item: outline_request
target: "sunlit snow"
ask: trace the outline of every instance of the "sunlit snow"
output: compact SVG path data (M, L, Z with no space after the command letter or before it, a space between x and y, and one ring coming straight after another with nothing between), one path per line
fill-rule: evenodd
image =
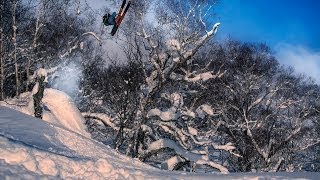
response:
M260 179L316 179L318 173L307 173L309 174L295 173L251 174L213 174L178 172L160 170L145 164L139 161L120 154L109 147L91 139L85 131L81 114L66 94L56 90L50 89L46 89L44 99L46 119L43 120L32 117L28 111L17 106L7 104L9 101L17 103L18 99L13 99L0 103L9 107L0 106L0 179L33 179L37 178L44 179L117 179ZM171 140L165 140L163 139L150 145L150 150L159 146L166 146L178 149L180 148L172 145ZM189 153L187 157L198 159L199 163L205 163L205 157L196 157ZM175 157L168 160L167 169L172 169L170 166L171 162L179 161L179 158ZM24 99L28 105L28 94L23 94L20 98ZM191 126L189 129L193 135L197 133ZM182 150L178 153L188 153ZM26 114L18 111L26 112Z

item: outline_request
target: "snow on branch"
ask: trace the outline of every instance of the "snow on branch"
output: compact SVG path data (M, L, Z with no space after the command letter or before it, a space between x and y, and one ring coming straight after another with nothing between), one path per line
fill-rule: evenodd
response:
M81 44L77 43L75 45L70 48L69 47L69 51L68 49L64 54L59 57L62 58L63 58L70 55L72 52L80 47L80 45Z
M219 23L214 24L213 28L205 35L201 38L200 39L196 44L199 45L203 44L203 43L209 39L209 38L217 33L218 27L219 27L221 23L217 22Z
M302 148L301 146L299 150L302 151L307 149L320 143L320 139L319 139L312 140L315 142L309 143L308 144L303 146Z
M203 137L201 139L203 140L197 140L199 139L195 136L198 136L198 132L195 128L188 126L187 125L188 132L175 126L173 123L160 123L159 126L160 127L166 132L174 136L175 137L177 137L177 140L180 145L185 148L188 148L188 143L187 145L186 141L188 138L192 139L193 143L203 146L212 146L214 149L219 150L224 150L230 152L235 149L235 148L231 142L230 144L230 142L224 145L220 145L213 143L209 140ZM237 156L239 155L233 154Z
M178 128L172 123L159 123L159 127L161 127L165 132L170 134L175 137L176 137L176 138L181 146L185 148L189 147L188 146L185 141L188 139L188 135L182 130Z
M167 122L173 121L183 116L187 116L193 118L197 117L196 116L196 115L202 119L206 117L206 115L210 116L214 116L214 111L210 105L206 104L204 104L200 106L196 109L196 113L188 109L184 108L182 108L183 104L183 98L180 94L176 93L174 93L170 95L164 94L162 94L162 97L164 97L169 100L173 103L172 107L164 111L163 111L158 108L154 108L148 111L147 116L148 118L153 117L159 117L162 121Z
M160 118L163 121L167 122L176 120L182 116L186 116L190 117L195 118L195 113L192 111L182 106L184 105L183 96L180 94L176 92L171 94L166 93L162 93L160 97L164 98L168 100L172 103L172 107L164 111L163 111L158 108L151 109L147 114L147 117L152 117L156 116Z
M166 44L169 49L174 50L180 51L181 49L181 44L177 41L179 40L173 39L168 39L170 40L166 41Z
M174 156L170 158L162 163L161 164L161 169L170 170L174 170L174 169L177 165L177 164L187 161L179 156Z
M184 61L186 61L192 57L204 43L208 41L211 37L215 35L221 23L216 23L210 31L205 34L207 35L202 36L199 40L195 42L195 45L196 47L190 50L185 52L183 58L184 56Z
M184 102L183 104L183 96L180 94L176 92L171 94L166 93L162 93L161 96L161 97L166 99L170 101L173 105L173 106L178 108L183 106Z
M148 112L147 117L157 116L163 121L171 121L175 120L180 116L177 112L177 109L174 107L172 107L166 111L161 111L160 109L156 108L152 109Z
M198 130L192 127L188 126L187 126L189 134L195 136L199 135L198 134Z
M195 129L189 126L188 127L188 132L187 132L183 130L181 131L183 134L184 135L190 137L196 145L197 144L203 146L211 145L214 149L219 150L223 150L231 152L231 151L235 149L235 148L231 142L228 143L224 145L220 145L213 143L209 140L203 137L200 139L202 139L200 142L196 136L198 136L198 131ZM237 156L239 155L232 153Z
M99 113L82 113L82 115L86 118L92 118L100 121L106 126L108 126L115 130L119 130L119 126L118 128L112 121L112 118L106 115L107 114ZM124 131L129 131L128 129L124 129Z
M171 73L170 78L173 80L183 80L187 82L195 83L201 81L203 82L208 81L208 80L222 77L226 72L225 70L223 73L221 73L219 72L215 74L213 71L208 71L210 72L206 72L195 75L192 73L188 74L184 76L184 75L177 74L173 72Z
M84 44L81 40L81 37L90 35L94 37L100 44L102 40L93 32L86 32L82 34L80 38L74 38L79 40L76 40L73 46L67 50L64 54L59 57L62 58L63 58L70 55L71 53L77 49L83 49Z
M184 103L183 102L183 98L181 94L177 93L167 94L168 93L165 93L161 94L161 97L166 99L170 101L173 104L172 107L165 111L161 111L160 109L156 108L152 109L147 113L147 117L150 117L157 116L163 121L172 121L178 119L181 115L182 114L187 115L192 113L188 112L180 112L178 109L182 107Z
M187 160L189 160L194 162L197 164L201 164L208 165L219 170L223 173L228 173L228 169L221 165L208 160L208 156L205 154L200 154L188 151L184 149L180 146L176 144L177 143L172 140L168 139L160 139L150 144L147 150L143 154L140 158L150 157L152 155L156 153L162 149L167 148L174 150L177 154L183 157Z
M194 77L189 77L192 75L186 76L185 75L184 80L188 82L195 82L202 81L204 82L211 79L216 79L214 78L220 77L225 74L225 72L216 74L215 75L213 71L208 71L210 72L206 72L193 76Z
M218 150L222 150L229 151L236 149L235 148L230 141L229 143L228 143L224 145L219 145L212 143L213 148Z
M178 56L179 57L174 56L171 64L163 70L163 74L164 73L166 77L173 79L177 79L177 80L181 78L183 79L185 77L176 74L172 75L173 71L180 66L178 65L186 62L192 58L202 45L206 43L209 39L215 35L217 31L220 24L221 23L216 23L213 27L212 29L203 36L197 39L192 39L194 40L189 42L194 47L190 48L186 48L189 46L186 44L181 45L181 43L174 39L167 41L168 50L169 49L173 50ZM195 82L201 80L205 81L209 79L215 78L216 74L215 76L212 72L209 72L205 73L199 74L192 78L188 77L185 80L192 82Z
M87 33L83 33L82 36L89 35L93 36L97 41L101 42L101 39L95 34L97 33L91 32L85 32Z
M213 116L214 112L214 111L211 106L207 104L202 104L204 105L199 106L196 110L197 115L202 119L204 119L206 115Z
M215 168L219 170L220 170L220 172L224 174L228 174L229 173L228 169L221 165L217 163L210 161L201 159L197 161L194 163L201 165L207 165L213 168Z

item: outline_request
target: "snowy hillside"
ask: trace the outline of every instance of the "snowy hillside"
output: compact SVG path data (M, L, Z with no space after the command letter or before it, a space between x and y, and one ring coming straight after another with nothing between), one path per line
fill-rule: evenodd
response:
M49 88L44 89L44 97L42 100L44 107L43 120L52 123L56 125L61 126L78 133L86 137L90 137L90 135L86 132L84 123L83 125L84 120L80 112L72 101L70 97L64 92ZM25 92L18 97L20 98L9 99L4 102L0 101L0 105L4 106L9 107L22 112L29 115L33 115L34 113L33 107L32 92Z
M137 161L118 154L107 147L78 134L61 127L40 120L5 107L0 107L0 132L1 136L0 140L1 146L0 155L0 159L3 159L1 166L24 166L18 170L25 173L28 172L33 172L39 175L50 175L64 178L71 177L86 177L90 178L101 177L124 178L128 178L129 176L138 177L143 175L149 177L145 174L140 171L152 170L156 172L158 171Z
M46 90L44 103L47 107L47 121L41 120L7 107L0 106L0 179L5 179L9 177L16 179L19 178L23 179L42 178L54 179L59 178L110 179L210 179L214 178L223 179L246 179L257 178L268 179L272 177L280 179L291 178L315 179L319 173L298 174L298 173L288 174L283 173L275 174L231 174L227 175L211 174L200 174L180 172L163 171L144 164L138 160L121 155L111 148L93 140L87 137L86 133L82 134L81 129L73 127L77 124L81 127L82 119L79 115L78 111L65 94L55 90Z
M197 179L210 179L214 178L225 179L238 179L257 178L259 177L268 179L272 177L281 179L286 178L295 178L316 179L316 173L302 174L272 174L268 175L264 174L241 174L219 175L184 173L166 171L162 171L149 166L142 163L137 160L129 158L119 154L108 147L69 130L32 117L6 107L0 106L0 178L10 177L17 178L23 178L46 177L50 179L55 178L72 178L97 179L101 178L124 179Z

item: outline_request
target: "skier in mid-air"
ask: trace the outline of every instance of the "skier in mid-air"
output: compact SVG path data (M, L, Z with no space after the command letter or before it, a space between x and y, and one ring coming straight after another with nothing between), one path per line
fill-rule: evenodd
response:
M111 14L108 13L103 16L103 24L107 26L112 25L114 25L113 26L112 30L110 34L113 36L114 36L124 17L130 6L131 2L132 1L128 0L128 4L126 0L123 0L123 2L118 13L114 12ZM126 7L124 6L126 5ZM125 7L125 10L124 8Z
M115 25L116 23L116 16L117 16L116 12L114 12L111 14L108 13L103 16L103 21L104 25L108 26L111 25Z

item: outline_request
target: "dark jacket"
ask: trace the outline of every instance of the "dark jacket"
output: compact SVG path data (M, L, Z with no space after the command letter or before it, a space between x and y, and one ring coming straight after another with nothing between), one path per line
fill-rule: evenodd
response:
M115 25L116 24L115 20L116 22L116 16L117 16L116 12L113 12L113 13L111 16L108 12L107 14L103 16L103 21L104 25L108 26L111 25Z

